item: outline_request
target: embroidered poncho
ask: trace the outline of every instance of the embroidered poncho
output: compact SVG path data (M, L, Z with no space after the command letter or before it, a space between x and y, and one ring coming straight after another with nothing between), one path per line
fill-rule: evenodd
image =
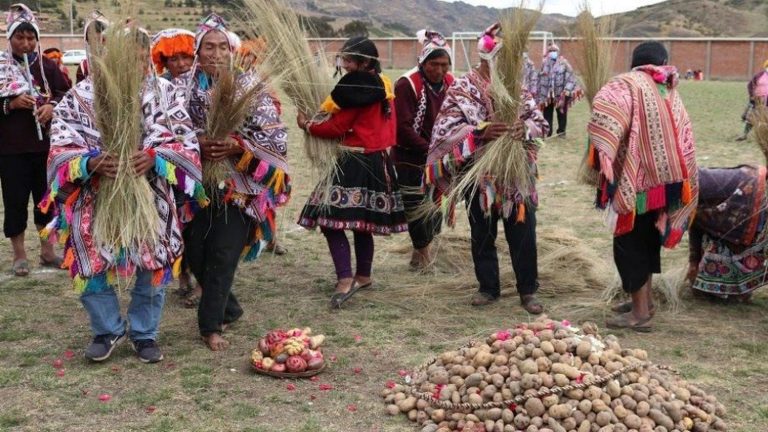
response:
M657 210L660 216L657 225L663 237L665 247L673 247L678 244L694 213L698 196L698 177L692 129L688 114L676 89L677 71L671 67L641 66L630 72L617 76L602 88L595 97L591 119L588 125L590 141L588 164L602 173L597 198L597 206L608 210L607 220L613 233L617 236L633 231L635 215ZM612 183L607 182L606 173L614 179Z
M425 171L424 181L427 193L435 203L450 206L444 210L449 216L449 222L452 222L455 203L443 203L442 197L449 192L465 165L472 162L478 149L485 145L475 133L478 126L492 119L494 110L488 90L489 82L473 70L455 82L448 91L442 107L435 121ZM477 193L481 194L481 207L486 214L500 210L505 218L511 216L516 209L519 222L524 214L525 198L515 185L498 184L490 179L478 187ZM536 164L538 149L537 139L546 135L549 127L531 95L527 93L523 95L519 118L524 121L528 132L529 139L525 144L528 150L528 160L533 180L536 176ZM531 181L531 189L528 193L529 201L534 207L538 202L535 181Z
M245 151L239 159L232 157L228 159L232 176L228 179L220 196L223 202L234 204L243 209L245 214L256 221L255 228L243 253L246 260L255 259L258 255L262 241L271 241L275 227L275 209L287 203L290 197L291 187L287 158L287 130L281 121L274 101L266 88L256 98L251 109L251 113L240 128L231 135ZM188 89L188 109L198 135L204 135L212 89L208 77L198 69L182 75L174 81L181 87ZM258 76L251 72L244 72L238 78L240 91L247 91L254 86L265 86Z
M48 162L49 192L39 205L45 211L55 211L55 218L42 232L43 237L64 244L64 264L68 267L77 291L97 291L106 287L117 271L124 276L130 275L136 267L154 271L153 285L161 285L170 281L173 273L178 272L183 248L181 225L172 188L176 188L203 207L207 202L201 183L201 171L198 142L184 104L184 95L164 79L149 78L145 83L142 96L143 130L141 148L155 157L155 167L148 175L149 184L154 194L160 223L157 228L159 242L153 250L144 245L132 250L112 251L98 244L92 233L95 203L99 188L100 175L87 172L88 159L100 155L102 144L93 109L93 84L91 78L86 78L68 93L55 108L51 129L51 147Z
M548 105L555 104L562 110L566 110L581 97L582 93L575 74L571 65L563 56L559 56L555 61L547 57L543 59L541 69L538 75L536 98L539 104ZM566 99L566 92L570 93L570 99Z

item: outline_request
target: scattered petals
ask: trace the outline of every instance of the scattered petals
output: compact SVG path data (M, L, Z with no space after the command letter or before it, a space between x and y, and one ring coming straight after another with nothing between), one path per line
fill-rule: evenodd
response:
M154 405L150 405L145 409L146 413L151 414L155 412L156 411L156 407Z
M100 402L107 402L111 400L111 396L108 394L100 394L98 398Z
M362 372L362 368L360 367L355 367L353 370L354 373L356 374L360 374Z
M55 359L52 364L54 368L59 369L61 369L63 366L63 360L59 359Z
M57 369L56 372L56 376L59 377L64 377L65 373L64 369Z
M351 412L356 412L357 410L357 408L355 404L351 404L347 405L347 410Z
M66 350L64 353L64 357L68 360L70 360L74 358L75 357L75 353L71 350Z
M398 374L400 377L404 377L410 374L406 371L407 370L402 369L398 371Z
M310 376L310 381L315 382L319 381L319 377L316 375L311 377Z
M112 372L115 373L120 373L121 371L120 367L116 366L112 366L111 369Z
M362 341L362 336L360 335L356 335L355 334L354 339L356 343L361 343Z
M333 389L333 386L329 384L323 383L319 385L319 390L324 391L328 391Z
M503 341L504 341L508 340L511 336L510 332L506 330L504 330L496 333L496 340Z
M554 330L555 329L555 325L554 322L549 322L546 324L546 328L550 330Z
M396 386L396 384L394 380L387 380L385 385L386 385L387 388L392 389Z
M576 379L577 384L582 384L584 380L585 376L585 374L584 373L580 373L578 377Z
M566 320L563 320L561 324L565 327L570 327L571 325L570 321Z
M515 411L517 407L518 406L514 403L510 403L508 407L511 411L515 412Z
M296 386L292 383L290 383L286 385L286 390L290 391L294 391L296 390Z

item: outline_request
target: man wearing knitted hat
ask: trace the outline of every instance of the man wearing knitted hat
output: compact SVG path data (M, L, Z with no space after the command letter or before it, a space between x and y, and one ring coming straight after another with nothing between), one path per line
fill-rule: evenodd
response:
M756 74L750 81L747 86L749 101L747 108L742 116L742 120L745 124L743 135L736 139L739 141L745 141L753 126L750 118L756 106L762 106L764 107L768 105L768 59L763 63L763 69Z
M397 124L397 144L393 151L407 217L409 221L408 228L413 247L413 251L410 264L413 269L423 269L433 261L430 246L435 234L439 232L442 221L440 215L419 217L414 214L424 199L424 194L420 192L424 167L432 133L432 128L448 89L454 83L454 77L449 71L451 63L450 48L441 34L427 30L422 30L417 35L423 46L418 58L418 65L406 73L395 83L395 101Z
M187 30L172 28L160 31L152 38L151 57L157 74L166 79L172 80L187 72L191 69L194 58L194 33Z
M570 64L560 52L559 46L554 43L549 43L547 56L543 59L538 79L538 91L536 95L540 107L550 127L548 136L552 135L554 128L554 113L557 112L557 135L564 139L566 132L568 110L581 95L581 91L574 72Z
M39 44L39 31L35 17L25 4L14 4L8 14L7 37L9 44L8 52L0 52L0 102L2 109L0 116L0 134L2 141L0 148L0 176L4 209L4 233L11 241L13 252L13 273L17 276L27 276L29 272L24 240L27 223L30 194L35 204L39 203L46 191L46 163L50 145L49 128L54 106L59 102L70 87L55 62L43 56ZM63 260L54 253L53 246L47 242L41 242L40 265L58 268ZM40 231L50 221L50 216L45 215L35 206L34 213L34 223Z
M90 73L90 63L88 58L92 44L96 43L97 40L102 38L104 33L109 25L109 22L100 11L94 9L86 20L84 28L84 39L86 46L86 58L82 60L76 72L76 83L83 81Z
M538 146L534 140L546 135L548 126L531 95L521 90L521 102L517 121L513 125L494 121L494 102L489 90L494 60L501 48L502 40L497 34L501 29L498 23L485 31L477 43L481 64L455 82L448 91L435 122L424 177L428 195L436 203L441 203L445 195L449 194L468 165L472 163L485 146L507 133L526 147L531 178L535 177ZM471 249L475 272L480 287L471 300L472 306L484 306L498 300L501 294L498 257L495 245L498 221L502 221L517 282L517 289L521 304L528 313L539 314L544 310L535 295L539 286L538 277L536 234L536 212L537 198L534 179L525 197L517 185L489 181L478 186L475 194L467 194L465 201L471 229ZM448 208L449 225L453 220L454 208Z
M632 71L613 78L595 95L591 119L588 125L589 140L588 163L599 175L596 205L606 211L606 221L613 235L614 260L621 278L622 287L631 297L631 301L613 308L618 314L606 322L608 328L625 328L645 332L652 330L650 322L655 310L652 299L652 274L661 272L660 250L662 246L672 248L680 242L694 215L698 198L698 173L695 156L695 145L690 119L677 91L678 77L676 68L667 65L668 55L664 46L656 41L642 43L635 48L632 58Z

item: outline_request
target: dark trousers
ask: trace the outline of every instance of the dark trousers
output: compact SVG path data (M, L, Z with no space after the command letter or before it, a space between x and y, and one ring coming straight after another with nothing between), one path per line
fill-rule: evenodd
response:
M418 217L417 216L420 207L423 203L425 195L418 192L422 182L423 171L422 167L410 164L401 163L396 165L398 176L398 183L400 184L406 216L408 223L408 230L414 249L421 249L430 245L436 235L440 233L442 222L442 217L440 213Z
M193 274L202 287L202 294L198 309L198 321L200 333L204 336L221 332L221 325L233 322L242 316L243 311L232 291L233 279L243 250L248 240L252 220L237 207L232 205L217 205L212 203L209 207L201 210L184 230L185 246L185 257Z
M556 103L552 103L544 108L543 113L544 117L550 126L548 136L552 136L554 130L553 117L555 111L557 114L557 120L558 124L557 131L557 135L566 133L567 119L567 109L563 112L555 108Z
M484 215L480 205L480 194L476 194L469 205L468 213L471 230L471 247L476 277L480 285L479 291L497 298L500 294L499 267L495 242L497 235L497 224L501 218L517 282L517 290L520 296L535 293L538 288L538 281L535 210L526 205L525 223L516 223L514 214L509 218L502 218L495 212L490 218Z
M636 216L632 232L613 238L614 260L620 275L624 291L630 294L639 291L654 273L661 273L661 253L662 243L660 233L656 227L657 215L654 211Z
M2 195L5 214L3 224L4 235L9 238L23 233L27 227L30 194L33 198L34 210L34 224L39 225L46 225L52 219L52 212L44 214L37 208L37 204L41 201L47 189L47 180L46 173L48 152L42 152L0 156L0 183L2 187Z

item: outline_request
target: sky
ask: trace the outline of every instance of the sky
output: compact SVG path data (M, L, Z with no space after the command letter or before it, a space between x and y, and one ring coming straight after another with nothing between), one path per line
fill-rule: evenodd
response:
M629 11L642 6L663 2L665 0L587 0L593 13L599 15ZM582 0L545 0L543 13L558 13L570 16L577 16ZM481 6L504 8L519 5L520 0L460 0L466 3ZM537 0L529 0L526 2L529 7L539 4ZM444 1L458 1L456 0L441 0Z

